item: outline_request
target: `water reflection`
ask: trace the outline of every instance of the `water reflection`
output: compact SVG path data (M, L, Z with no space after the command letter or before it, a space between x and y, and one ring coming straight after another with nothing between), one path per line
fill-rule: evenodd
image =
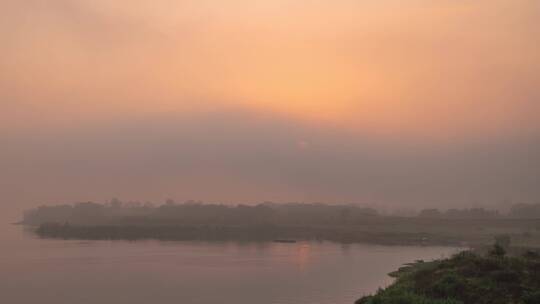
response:
M200 304L213 303L258 304L341 304L352 303L359 297L391 282L386 274L402 264L417 259L429 259L451 254L455 249L433 247L392 247L352 244L344 245L324 242L272 243L199 242L117 241L104 241L48 240L36 238L16 225L2 230L1 240L4 246L0 252L0 284L3 300L8 298L10 304L27 303L58 304L89 303L120 304L167 303Z

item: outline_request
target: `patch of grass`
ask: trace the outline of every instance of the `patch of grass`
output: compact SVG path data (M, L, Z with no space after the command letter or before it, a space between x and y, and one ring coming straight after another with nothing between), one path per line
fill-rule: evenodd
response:
M357 300L356 304L498 304L518 303L523 304L540 303L540 258L535 254L528 253L522 256L507 256L496 245L490 254L480 255L470 251L461 252L450 258L429 262L418 262L401 268L392 274L397 279L392 285L385 289L381 289L374 295Z

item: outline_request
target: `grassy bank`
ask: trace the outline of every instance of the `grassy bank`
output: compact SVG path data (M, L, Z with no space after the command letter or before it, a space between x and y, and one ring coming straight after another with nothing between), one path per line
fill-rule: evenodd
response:
M210 240L266 241L275 239L324 240L345 243L368 243L388 245L435 245L473 247L490 245L496 235L505 235L509 237L513 246L540 247L540 220L460 220L378 217L365 217L361 221L345 224L299 224L295 225L288 223L234 224L214 224L210 221L206 224L185 223L181 221L153 220L114 220L100 224L54 223L42 224L35 230L39 236L49 238L80 239L122 239L131 240L146 239L169 240Z
M191 225L81 225L59 224L42 224L35 231L40 237L49 238L99 240L140 240L145 239L168 240L241 241L270 241L279 239L315 241L330 241L342 243L369 243L385 245L440 245L457 246L461 244L461 240L457 238L435 236L429 233L415 232L371 231L360 230L354 227L318 226L286 226L264 225L233 226Z
M450 258L429 262L419 261L401 268L392 274L396 279L395 283L385 289L379 290L375 295L364 297L358 300L355 304L512 304L540 304L540 257L536 251L527 251L518 256L506 256L503 247L497 246L484 255L468 251L462 252Z

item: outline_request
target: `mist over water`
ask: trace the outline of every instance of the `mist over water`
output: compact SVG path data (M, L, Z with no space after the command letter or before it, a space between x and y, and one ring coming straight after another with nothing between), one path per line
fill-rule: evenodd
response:
M97 303L110 304L176 303L195 304L201 303L272 304L352 304L360 295L372 293L379 287L384 287L393 280L386 275L402 264L417 259L432 259L450 255L458 250L446 247L413 247L303 242L292 244L270 243L197 242L117 241L74 241L39 239L19 226L3 226L0 235L2 246L0 253L0 282L2 298L9 299L10 304L40 303L47 304Z
M533 258L513 265L527 265L516 273L528 279L527 267L540 267L539 252L530 251L540 246L540 1L536 0L190 0L0 0L0 304L347 304L392 282L387 274L407 262L450 255L457 249L430 246L414 247L342 244L328 242L417 245L493 246L497 260L516 247ZM520 292L511 302L531 291L510 286L507 290ZM507 275L482 271L488 280ZM474 297L498 284L486 283ZM504 302L505 289L492 296ZM114 197L127 202L125 210ZM20 221L29 227L7 225ZM434 279L442 273L433 268Z

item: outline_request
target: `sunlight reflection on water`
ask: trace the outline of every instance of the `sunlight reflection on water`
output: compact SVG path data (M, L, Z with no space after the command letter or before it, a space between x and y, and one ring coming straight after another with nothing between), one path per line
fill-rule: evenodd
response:
M117 241L79 241L47 240L36 238L15 225L2 230L1 238L4 245L0 254L0 282L2 298L8 299L10 304L37 303L52 304L91 303L132 304L153 303L166 304L171 303L196 304L216 303L253 304L341 304L352 303L358 298L392 282L386 274L404 263L419 259L430 259L453 253L458 249L438 247L422 247L382 246L359 244L344 245L326 242L270 243L201 242Z

